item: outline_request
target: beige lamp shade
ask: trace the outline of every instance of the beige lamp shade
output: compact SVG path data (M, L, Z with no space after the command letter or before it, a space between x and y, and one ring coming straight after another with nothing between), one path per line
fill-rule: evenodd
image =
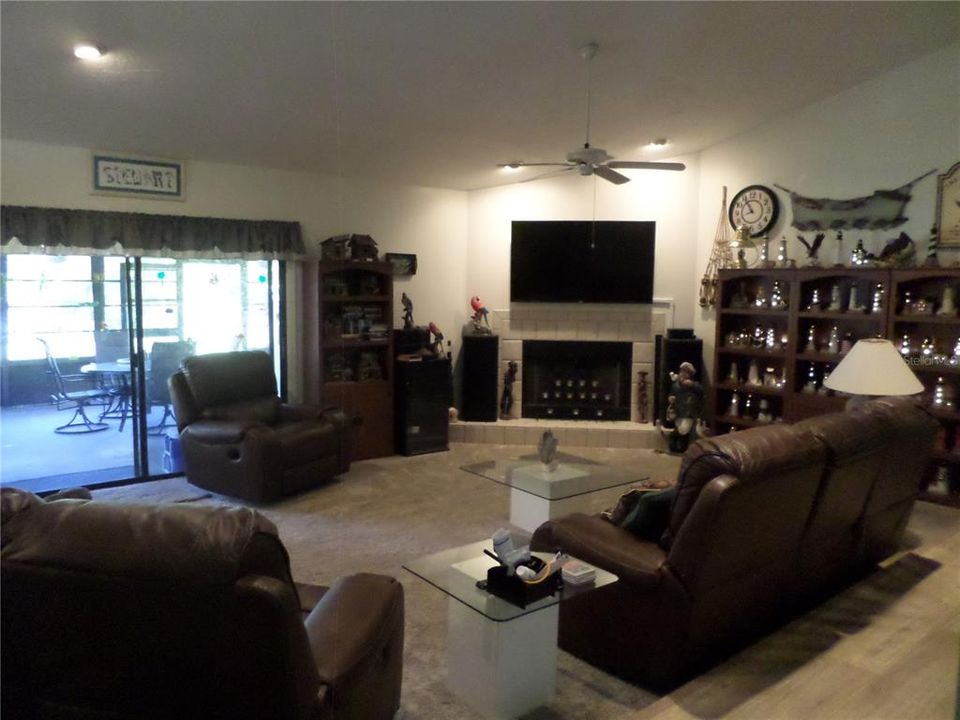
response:
M889 340L877 338L859 340L831 373L824 383L825 387L836 391L857 395L883 396L888 395L911 395L923 391L924 387L913 372L904 361L897 349Z

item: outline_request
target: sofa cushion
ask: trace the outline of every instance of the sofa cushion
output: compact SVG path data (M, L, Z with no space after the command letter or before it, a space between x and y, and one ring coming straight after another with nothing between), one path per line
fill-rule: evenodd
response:
M214 406L229 404L244 400L277 395L276 380L271 355L261 351L226 352L187 357L182 362L182 371L197 406L201 410Z
M669 526L659 544L668 549L703 488L715 477L725 475L736 477L743 483L785 472L798 467L825 464L825 448L809 431L797 430L790 426L777 424L700 440L690 446L684 455L677 482L677 494L673 504Z
M207 407L202 414L202 418L210 420L239 421L249 421L272 425L276 422L280 407L280 399L275 396L266 396L262 397Z
M632 509L619 525L643 539L652 542L658 542L668 526L672 504L677 493L677 485L664 490L643 492L634 504Z

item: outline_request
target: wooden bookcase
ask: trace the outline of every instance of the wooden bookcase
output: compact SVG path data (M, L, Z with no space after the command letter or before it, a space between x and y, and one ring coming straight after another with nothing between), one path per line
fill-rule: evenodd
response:
M844 409L845 399L821 387L824 379L859 338L885 336L899 346L906 335L911 366L925 386L924 397L942 426L933 462L924 482L921 498L960 507L960 366L950 361L960 337L960 316L939 314L945 289L960 290L960 268L902 269L842 268L740 269L721 271L714 364L714 381L710 396L714 432L722 433L781 419L786 422ZM933 406L938 383L944 388L945 405ZM739 417L730 413L734 397L739 401ZM777 290L784 306L770 302ZM768 417L758 416L761 406ZM925 341L928 355L921 353ZM736 379L730 372L736 365Z
M342 407L352 421L351 456L354 460L392 455L394 451L393 404L393 342L392 265L387 262L345 261L318 263L319 312L318 316L320 396L324 405Z

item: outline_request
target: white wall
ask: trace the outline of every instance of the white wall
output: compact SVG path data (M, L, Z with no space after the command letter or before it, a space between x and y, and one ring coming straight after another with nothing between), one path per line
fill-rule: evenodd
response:
M186 198L183 202L134 198L119 198L91 194L92 159L89 149L4 140L0 149L2 160L0 198L4 204L234 218L300 221L309 254L319 256L319 242L332 235L348 232L368 233L377 240L380 252L417 253L419 265L418 275L395 282L395 322L401 321L400 292L406 292L415 302L415 321L421 325L433 320L457 343L459 334L450 331L464 321L458 306L466 296L467 194L457 191L346 180L314 174L193 161L184 163ZM288 309L290 347L289 380L292 399L301 399L303 374L298 341L302 333L298 280L296 271L290 281Z
M692 262L696 246L699 160L694 156L671 159L687 163L685 172L629 171L631 182L618 186L596 178L575 175L504 186L471 192L469 200L469 225L466 281L468 293L479 295L489 310L509 309L509 256L511 220L652 220L656 222L656 251L654 296L675 299L675 326L691 327L695 302L695 268ZM594 214L594 194L596 190L596 210ZM465 297L464 309L469 316Z
M786 114L755 129L703 151L700 158L700 195L697 237L697 277L702 276L708 261L720 211L722 186L726 185L730 196L749 184L781 185L806 196L842 199L869 195L877 189L894 189L935 168L942 173L960 158L960 46L954 45L810 106ZM936 176L931 176L915 185L905 213L910 221L897 230L862 234L867 249L875 252L902 230L916 241L918 254L923 258L935 214ZM804 265L805 249L796 239L797 231L791 227L790 196L778 189L782 216L770 234L774 253L781 235L788 239L788 255ZM705 340L705 357L712 357L714 341L714 312L696 308L695 330ZM820 252L821 259L833 259L836 245L830 232ZM848 254L861 233L845 232L844 246Z

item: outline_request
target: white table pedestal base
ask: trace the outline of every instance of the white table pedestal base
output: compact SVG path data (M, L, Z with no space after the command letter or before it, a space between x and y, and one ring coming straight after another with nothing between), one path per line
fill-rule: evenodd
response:
M452 691L484 716L497 720L506 720L518 717L550 701L555 692L559 604L504 622L495 622L451 597L448 601L448 634L447 649L448 683Z

